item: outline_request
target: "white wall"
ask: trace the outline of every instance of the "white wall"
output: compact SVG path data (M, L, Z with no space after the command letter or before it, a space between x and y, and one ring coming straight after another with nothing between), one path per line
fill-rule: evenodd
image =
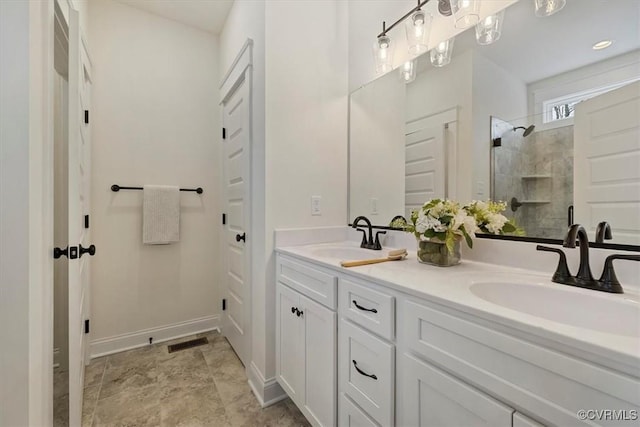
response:
M490 196L490 161L491 141L490 116L495 116L505 120L523 118L526 122L527 108L527 89L525 83L501 67L475 51L473 53L472 112L473 116L472 135L473 170L472 187L472 199L487 200Z
M0 354L0 425L50 425L52 421L52 361L53 355L52 322L53 288L52 229L53 195L52 180L52 135L53 3L47 2L2 1L0 5L0 340L2 347Z
M266 346L264 372L266 379L275 376L275 257L273 251L274 229L284 227L308 227L334 225L344 225L347 217L347 118L348 96L347 3L339 0L314 0L305 2L293 1L267 2L266 7L266 204L267 220L266 224L267 274L265 306L269 308L263 318L253 320L265 326ZM311 195L321 196L322 216L311 216Z
M374 224L383 225L388 224L395 215L405 215L405 132L406 119L405 115L407 85L399 77L398 73L390 73L370 83L352 94L350 101L349 120L349 156L350 160L349 171L349 203L350 221L357 215L366 215ZM377 199L377 211L374 215L371 198Z
M92 260L92 341L217 315L219 311L220 268L219 263L219 158L220 136L218 39L213 35L110 0L91 1L89 24L94 75L92 93L92 235L98 252ZM111 184L129 185L162 184L204 188L204 194L181 193L180 243L168 245L142 245L142 193L138 191L111 192Z

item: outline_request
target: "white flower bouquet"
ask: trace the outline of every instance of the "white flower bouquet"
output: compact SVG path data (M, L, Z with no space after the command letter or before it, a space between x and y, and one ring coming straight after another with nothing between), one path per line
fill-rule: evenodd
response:
M472 237L477 229L475 218L469 214L465 208L455 201L449 200L434 199L424 204L419 210L413 211L411 215L411 223L404 227L406 232L413 232L416 237L420 242L425 240L443 242L450 253L453 253L456 242L464 238L470 249L473 245Z
M523 231L518 228L513 221L502 214L506 209L507 205L505 202L496 202L490 200L486 201L474 201L464 207L468 214L474 218L480 232L491 234L503 234L508 233L523 234Z

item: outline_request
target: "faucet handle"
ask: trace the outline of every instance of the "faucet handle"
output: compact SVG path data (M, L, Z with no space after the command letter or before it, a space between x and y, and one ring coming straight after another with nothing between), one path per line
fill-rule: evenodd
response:
M618 259L625 260L640 261L640 255L631 255L613 254L606 258L602 274L598 282L601 290L612 293L623 293L623 289L616 276L613 266L613 260Z
M373 249L376 250L381 250L382 248L382 247L379 240L379 235L382 234L386 234L386 231L377 231L375 235L375 241Z
M571 274L568 267L565 253L560 249L537 245L536 250L540 251L553 252L559 254L559 259L558 264L554 273L552 277L552 281L557 283L564 284L575 285L575 278Z
M355 229L363 233L363 236L360 247L362 248L366 248L368 245L367 239L366 230L359 228Z

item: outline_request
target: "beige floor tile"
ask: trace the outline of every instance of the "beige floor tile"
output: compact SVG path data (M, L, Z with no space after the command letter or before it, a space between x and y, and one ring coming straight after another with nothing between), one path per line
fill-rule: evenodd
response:
M101 384L103 375L105 370L106 363L107 357L102 357L91 360L90 364L85 368L84 381L84 387L90 387L95 386Z
M161 425L166 427L181 426L187 426L191 427L202 426L222 426L227 425L226 410L212 382L209 384L197 387L193 386L187 389L175 390L171 393L164 395L161 399Z
M84 388L83 397L82 420L82 427L90 427L93 421L93 417L97 404L100 388L100 384Z
M83 408L83 426L184 426L195 427L200 426L223 427L247 426L254 427L308 427L309 424L290 398L263 410L248 385L245 369L225 338L215 331L173 340L167 343L156 344L94 360L87 369L85 376L90 387L85 388L85 400ZM166 345L204 336L209 340L208 344L168 354Z
M93 419L93 426L107 426L111 427L126 426L159 426L161 421L159 390L156 385L152 385L145 388L138 389L134 392L124 391L106 398L98 400Z

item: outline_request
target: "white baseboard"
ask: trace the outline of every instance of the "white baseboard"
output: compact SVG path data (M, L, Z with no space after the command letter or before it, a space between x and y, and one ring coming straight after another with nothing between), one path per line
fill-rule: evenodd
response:
M182 337L218 329L219 331L219 315L214 315L168 325L142 330L120 335L95 340L90 342L90 350L91 358L99 357L149 345L149 338L152 337L154 344Z
M263 408L267 407L287 398L286 394L275 378L265 379L263 375L254 363L251 362L247 373L249 385L260 404Z

